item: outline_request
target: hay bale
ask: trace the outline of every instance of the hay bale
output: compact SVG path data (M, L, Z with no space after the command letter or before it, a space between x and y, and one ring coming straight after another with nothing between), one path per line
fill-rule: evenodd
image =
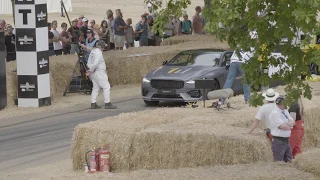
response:
M272 160L272 156L269 143L262 132L259 136L248 136L241 134L246 130L242 128L229 126L239 119L236 117L241 117L241 112L234 110L231 113L227 112L216 112L208 109L174 108L172 109L158 109L150 111L123 114L117 117L110 117L94 122L78 125L75 129L72 141L72 152L73 166L74 170L81 169L84 162L84 154L93 146L99 147L109 143L112 156L111 155L112 170L117 172L128 171L139 169L153 169L176 168L204 166L213 166L219 164L227 164L246 163Z
M300 170L307 172L312 173L318 177L319 179L320 177L320 150L319 148L315 148L308 151L306 151L301 154L296 156L295 160L293 161L295 166Z
M175 36L165 39L161 42L161 46L168 46L177 45L183 43L189 43L193 44L193 42L201 42L205 44L210 43L219 43L220 41L216 39L216 37L215 35L211 35L205 34L207 35L185 35Z

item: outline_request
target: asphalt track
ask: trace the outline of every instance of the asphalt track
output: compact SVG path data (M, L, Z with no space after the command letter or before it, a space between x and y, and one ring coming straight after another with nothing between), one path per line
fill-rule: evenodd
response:
M73 130L78 124L96 120L99 119L110 116L115 116L121 113L146 110L147 109L153 109L156 107L146 107L140 96L131 98L113 103L118 106L118 109L112 110L98 109L100 110L90 110L87 104L51 112L31 114L22 116L9 118L0 120L0 174L6 174L12 172L61 160L71 157L70 149Z

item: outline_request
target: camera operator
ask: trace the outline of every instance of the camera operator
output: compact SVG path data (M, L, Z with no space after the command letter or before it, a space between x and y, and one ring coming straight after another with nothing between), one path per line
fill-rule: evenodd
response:
M87 65L88 67L87 76L89 76L92 81L93 85L91 96L91 109L97 109L102 108L96 104L96 99L99 94L99 91L101 87L103 90L104 97L105 109L116 109L117 107L111 103L110 102L110 83L109 85L108 77L106 71L106 67L105 60L104 60L102 52L105 47L105 43L101 40L96 43L95 44L92 49L89 57Z
M98 42L98 40L94 38L94 33L92 29L88 29L86 32L86 35L87 37L85 41L85 44L83 44L79 43L79 45L83 50L83 62L87 63L91 50L95 47L97 42Z

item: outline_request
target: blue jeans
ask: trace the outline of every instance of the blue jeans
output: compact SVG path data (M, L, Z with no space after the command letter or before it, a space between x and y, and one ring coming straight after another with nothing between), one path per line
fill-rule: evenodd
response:
M238 62L234 62L230 64L229 71L227 77L227 79L224 85L223 89L227 89L232 87L233 84L236 77L237 77L239 73L244 81L245 72L242 68L242 64L244 63ZM244 96L244 100L247 101L249 100L250 96L250 86L247 84L243 84ZM224 99L220 99L224 102L226 100Z

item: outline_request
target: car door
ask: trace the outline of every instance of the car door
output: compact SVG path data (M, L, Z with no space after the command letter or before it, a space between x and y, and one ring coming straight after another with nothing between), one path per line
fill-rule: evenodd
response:
M222 89L227 79L228 74L229 70L229 69L226 68L226 64L229 63L230 63L230 59L234 51L227 51L223 53L221 59L220 66L223 71L223 77L220 83L221 85L221 87ZM239 72L238 78L237 76L233 84L231 88L232 88L234 92L234 94L239 94L243 93L243 90L242 79Z

